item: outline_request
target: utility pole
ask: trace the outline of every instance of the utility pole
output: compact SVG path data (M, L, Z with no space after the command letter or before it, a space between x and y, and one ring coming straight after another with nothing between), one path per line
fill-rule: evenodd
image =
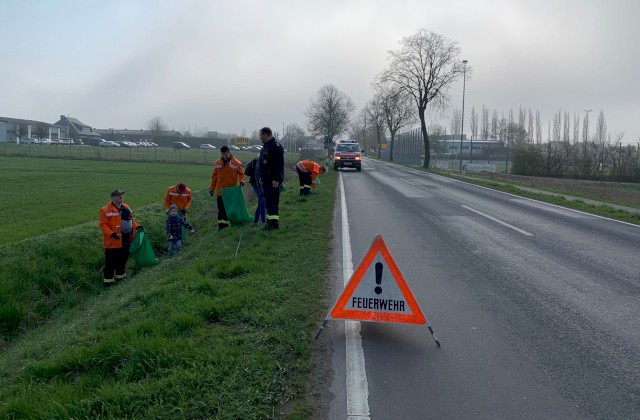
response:
M460 171L461 173L463 168L462 161L462 149L463 143L464 121L464 109L465 99L466 77L466 66L468 62L467 60L463 60L463 90L462 113L461 131L460 138L460 157L459 155L460 163Z

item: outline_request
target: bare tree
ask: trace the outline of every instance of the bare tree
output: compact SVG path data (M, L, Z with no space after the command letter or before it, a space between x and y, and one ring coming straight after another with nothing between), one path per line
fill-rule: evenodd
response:
M357 117L353 119L350 125L349 132L350 138L357 139L365 151L367 150L366 136L367 124L366 110L362 109L359 113Z
M472 164L473 160L473 139L477 140L478 130L478 115L474 107L472 107L470 122L471 137L470 142L470 161Z
M384 120L390 135L389 160L393 162L393 152L396 134L402 128L412 123L416 120L412 102L410 96L402 90L394 90L391 85L379 84L376 87L380 96Z
M349 127L350 118L355 108L351 99L345 94L333 85L329 84L321 87L305 112L308 119L308 131L315 135L323 136L328 152L329 157L331 153L330 143L334 141L335 137L347 131Z
M571 138L570 134L571 130L571 122L570 115L568 111L567 110L564 114L563 127L563 139L562 139L564 143L570 143L570 138Z
M40 139L48 138L49 136L49 127L43 124L37 124L35 128L35 132L36 136Z
M147 124L147 128L151 131L152 136L156 137L160 135L168 130L168 126L164 123L163 119L159 116L156 116L149 120Z
M455 80L462 75L465 68L459 58L459 48L456 42L450 40L435 32L420 29L413 35L402 39L400 49L395 51L389 51L390 61L389 67L378 78L383 82L389 82L397 86L411 96L417 108L420 121L424 144L424 167L429 167L430 159L430 147L425 116L428 105L444 106L448 99L448 89ZM467 67L466 72L471 73L471 69Z
M583 121L583 132L582 130L583 137L582 135L583 142L586 146L586 144L589 140L589 112L586 112Z
M518 118L518 127L520 127L522 131L526 130L525 124L526 122L526 110L521 106L519 107Z
M561 141L561 133L562 113L560 109L557 114L554 115L553 124L553 137L551 137L552 142L557 142Z
M24 136L28 134L27 126L23 124L16 124L15 132L16 138L16 142L20 142L20 141Z
M500 131L500 126L498 114L497 110L492 111L491 128L491 135L492 139L497 140L501 140L499 135Z
M527 141L529 144L533 143L534 135L533 114L531 109L529 106L528 111L528 118Z
M479 117L474 105L471 111L470 123L471 139L473 140L477 140L478 131L479 131L478 123Z
M537 145L541 145L542 141L542 131L541 118L539 110L537 110L536 113L535 117L536 131L536 135L535 140Z
M599 145L603 145L607 137L607 126L603 110L600 110L596 123L595 141Z
M386 130L386 126L383 101L380 93L377 93L371 101L366 105L365 110L367 118L367 121L375 134L377 142L376 155L378 159L381 157L381 147L382 139Z
M451 133L454 137L455 136L459 134L461 135L460 130L461 132L461 112L459 108L455 108L452 110L452 114L450 124Z
M579 116L578 114L574 114L573 127L573 143L574 145L579 143L580 122Z
M489 138L490 129L489 118L489 110L483 104L482 111L482 119L481 134L482 140L488 140Z
M430 136L442 137L446 136L446 128L441 125L436 123L432 123L428 128L428 132ZM437 156L440 153L448 153L448 148L447 142L446 140L440 143L436 140L435 151Z
M297 152L299 148L304 148L307 144L307 138L304 130L296 123L287 125L286 130L286 137L285 146L288 150Z

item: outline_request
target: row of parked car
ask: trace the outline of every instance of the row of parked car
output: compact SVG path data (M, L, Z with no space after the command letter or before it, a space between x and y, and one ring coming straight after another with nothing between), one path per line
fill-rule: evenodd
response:
M131 148L136 147L158 147L157 143L149 141L140 141L136 142L130 141L111 141L101 138L90 138L84 141L79 139L70 139L58 140L30 138L25 138L20 141L21 144L64 145L86 145L102 147L127 147ZM253 145L245 147L230 145L229 148L233 151L247 151L260 152L262 145ZM174 142L171 147L176 150L181 149L186 150L192 147L183 142ZM216 146L209 144L201 144L199 148L202 150L217 150Z
M93 146L104 147L130 147L128 148L137 147L155 147L159 146L156 143L148 141L141 141L137 142L127 141L111 141L100 138L90 138L86 140L86 144Z
M229 148L233 151L251 151L258 152L262 149L262 145L253 145L245 147L242 147L234 145L230 145ZM191 146L183 142L174 142L171 147L175 150L186 150L191 149ZM198 147L202 150L217 150L216 146L209 144L202 144Z
M56 145L81 145L83 144L82 140L64 139L58 139L54 140L46 138L41 139L35 138L25 138L19 141L22 144L27 144Z

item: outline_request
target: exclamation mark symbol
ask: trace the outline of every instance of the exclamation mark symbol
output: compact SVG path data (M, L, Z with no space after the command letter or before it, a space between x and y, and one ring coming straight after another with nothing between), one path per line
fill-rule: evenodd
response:
M376 286L374 290L376 294L380 294L382 293L382 289L379 285L381 284L382 280L383 264L379 262L375 264L375 270L376 284L379 286Z

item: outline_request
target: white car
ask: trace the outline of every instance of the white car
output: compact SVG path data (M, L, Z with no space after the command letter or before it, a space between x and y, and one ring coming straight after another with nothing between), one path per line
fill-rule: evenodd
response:
M214 146L210 144L201 144L200 147L200 149L209 150L215 150L218 149Z
M117 143L113 141L104 141L99 144L100 147L120 147L120 144Z
M21 144L39 144L39 140L36 138L25 138L20 141Z
M43 145L50 145L52 144L52 140L47 138L42 138L44 139L40 139L39 143Z

